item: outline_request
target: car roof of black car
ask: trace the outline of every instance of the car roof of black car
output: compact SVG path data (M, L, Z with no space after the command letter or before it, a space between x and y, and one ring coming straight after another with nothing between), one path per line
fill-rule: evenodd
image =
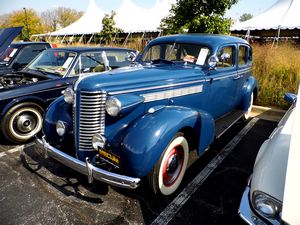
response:
M127 51L134 51L136 50L126 48L110 47L59 47L61 48L57 48L47 49L47 51L60 51L58 50L67 51L72 51L80 53L83 52L101 51L105 50L110 51L122 50Z
M14 42L10 44L16 46L29 45L44 44L50 44L46 42Z
M181 34L166 36L161 37L157 38L150 42L153 44L164 42L170 42L185 43L204 44L210 46L217 46L225 44L236 43L250 44L245 40L234 36L225 35L211 34L200 34L194 33L196 34Z

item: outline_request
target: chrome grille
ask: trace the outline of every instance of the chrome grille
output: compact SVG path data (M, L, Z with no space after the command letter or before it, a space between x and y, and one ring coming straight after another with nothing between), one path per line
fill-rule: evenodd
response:
M79 108L80 106L79 115L79 144L78 146L80 151L94 151L92 144L92 136L97 133L104 134L105 128L105 114L106 92L84 92L80 91L80 101Z

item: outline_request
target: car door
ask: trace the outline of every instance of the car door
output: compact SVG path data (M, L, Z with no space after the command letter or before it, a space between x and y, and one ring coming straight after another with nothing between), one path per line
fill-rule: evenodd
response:
M237 58L236 60L237 52L237 46L234 44L230 44L232 45L221 46L217 52L218 61L217 65L215 69L211 70L207 78L209 82L210 88L210 92L208 105L209 111L213 115L214 119L219 117L234 109L236 98L236 92L237 84L236 80L237 76Z
M238 49L238 54L237 61L238 59L237 67L238 65L237 77L235 78L236 86L236 98L235 103L237 106L240 102L243 96L243 91L242 89L245 83L251 74L252 56L252 50L250 46L242 44L239 44Z

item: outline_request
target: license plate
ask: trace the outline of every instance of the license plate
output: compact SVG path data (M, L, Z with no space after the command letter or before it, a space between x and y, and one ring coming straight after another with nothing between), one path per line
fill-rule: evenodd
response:
M101 158L108 162L109 163L119 168L120 164L120 157L110 152L108 152L100 148L98 148L98 150L100 157Z

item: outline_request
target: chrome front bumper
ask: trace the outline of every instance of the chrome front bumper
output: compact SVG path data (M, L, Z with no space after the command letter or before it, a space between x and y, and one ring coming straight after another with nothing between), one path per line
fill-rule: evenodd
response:
M238 212L240 217L246 222L251 225L264 225L268 224L266 223L257 216L256 215L252 210L250 206L249 195L250 190L249 186L247 186L243 194ZM272 221L271 224L277 225L281 225L276 221Z
M85 162L79 160L66 154L63 152L53 147L46 141L44 137L41 139L36 139L37 144L43 148L45 155L55 159L66 166L71 168L88 177L88 183L92 183L94 179L108 184L114 186L131 189L134 189L138 187L140 182L140 178L134 178L114 173L98 168L91 164L88 157Z

